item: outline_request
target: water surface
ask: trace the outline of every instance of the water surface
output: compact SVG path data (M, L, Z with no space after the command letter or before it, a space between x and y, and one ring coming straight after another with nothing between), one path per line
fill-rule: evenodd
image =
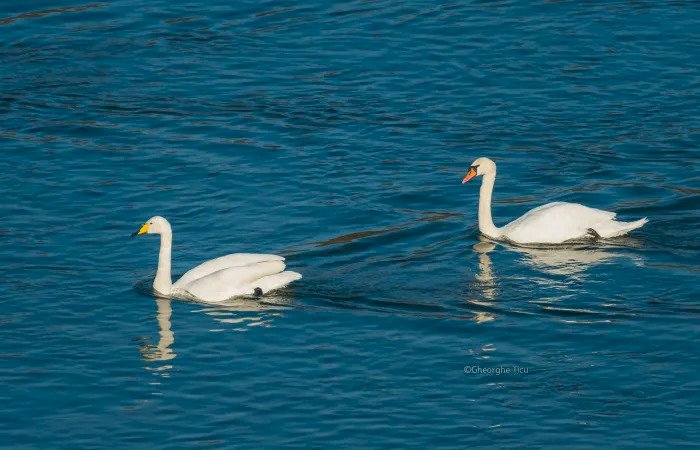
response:
M135 2L61 3L31 0L0 5L0 218L0 405L0 435L3 445L22 447L243 447L301 446L392 447L692 446L700 441L698 395L700 290L699 45L700 6L695 2L346 2ZM222 307L155 298L148 288L156 269L157 237L128 238L131 232L156 213L170 219L174 229L174 273L182 273L204 260L232 252L280 252L305 279L261 302L241 299ZM459 185L469 163L481 155L499 163L493 216L498 226L547 201L571 201L618 212L623 221L648 216L651 222L625 239L556 249L526 249L482 240L476 228L477 185Z

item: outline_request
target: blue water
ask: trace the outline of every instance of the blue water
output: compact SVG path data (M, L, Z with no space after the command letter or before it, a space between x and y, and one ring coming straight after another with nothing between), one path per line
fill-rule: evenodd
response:
M700 307L700 37L700 3L693 1L522 2L508 1L443 3L408 1L302 2L126 0L90 3L30 1L0 3L0 402L0 444L4 447L350 447L433 448L575 446L586 448L693 446L700 442ZM157 214L167 217L174 227L174 272L180 274L204 260L232 252L278 252L305 278L262 301L240 300L221 307L155 298L148 289L156 268L157 237L128 238L146 219ZM459 185L470 162L483 155L499 163L493 216L499 226L542 203L566 200L615 211L623 221L648 216L651 222L625 239L557 249L523 249L482 240L476 226L477 184Z

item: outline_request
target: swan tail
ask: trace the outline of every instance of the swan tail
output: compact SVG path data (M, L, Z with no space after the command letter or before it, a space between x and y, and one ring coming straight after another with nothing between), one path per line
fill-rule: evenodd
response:
M611 238L621 236L633 230L641 227L647 223L648 219L646 217L636 221L630 222L611 221L607 223L602 224L594 229L602 238Z
M261 278L255 282L255 288L259 288L262 293L266 293L270 291L284 287L292 282L302 278L302 275L296 272L290 271L285 271L283 272L266 276Z

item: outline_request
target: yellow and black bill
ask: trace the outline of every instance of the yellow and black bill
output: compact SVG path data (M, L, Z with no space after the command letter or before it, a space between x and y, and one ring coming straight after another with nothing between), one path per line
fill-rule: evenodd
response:
M131 234L131 236L132 238L138 235L141 235L147 233L150 225L149 223L144 223L139 230Z

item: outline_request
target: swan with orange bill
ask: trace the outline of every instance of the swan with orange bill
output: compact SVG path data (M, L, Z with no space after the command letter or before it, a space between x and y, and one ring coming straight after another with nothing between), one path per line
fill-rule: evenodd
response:
M615 221L616 213L588 207L580 204L560 202L549 203L530 210L526 214L502 227L496 227L492 219L491 208L492 196L496 175L496 165L491 159L482 157L473 162L462 182L463 184L478 176L483 176L480 192L478 212L478 226L481 233L494 240L504 240L520 244L558 244L582 239L599 238L611 238L623 235L646 224L649 220L645 218L630 222Z

